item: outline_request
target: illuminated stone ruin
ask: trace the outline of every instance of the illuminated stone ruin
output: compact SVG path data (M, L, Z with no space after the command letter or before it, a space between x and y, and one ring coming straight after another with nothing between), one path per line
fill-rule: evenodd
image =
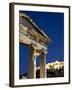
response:
M40 63L40 78L46 78L46 54L48 53L47 46L48 48L48 44L50 41L49 37L34 23L30 17L23 13L19 13L19 42L23 43L24 45L28 46L28 47L30 50L30 56L29 65L28 69L27 78L36 78L36 60L37 56L40 56L40 60L41 58Z

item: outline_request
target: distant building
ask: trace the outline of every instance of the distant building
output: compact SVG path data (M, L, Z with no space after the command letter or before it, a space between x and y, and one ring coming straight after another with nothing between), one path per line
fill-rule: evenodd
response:
M64 62L54 61L56 62L53 62L46 64L46 71L47 77L64 77ZM37 78L40 78L40 67L37 67Z

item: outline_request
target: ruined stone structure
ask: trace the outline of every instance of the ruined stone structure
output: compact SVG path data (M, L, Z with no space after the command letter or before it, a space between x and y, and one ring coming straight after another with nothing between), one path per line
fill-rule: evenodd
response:
M46 65L46 72L47 78L56 77L64 77L64 62L62 61L54 61L56 62L51 62L47 64ZM36 77L39 78L40 78L40 67L37 67L37 68L36 72L37 70L36 75L37 73Z
M28 46L29 49L30 47L30 58L29 63L30 61L29 66L27 78L36 78L36 57L40 55L41 58L40 63L40 78L45 78L46 76L46 55L48 52L47 47L48 43L50 40L48 36L34 23L30 17L25 14L21 12L19 14L19 42L20 42Z

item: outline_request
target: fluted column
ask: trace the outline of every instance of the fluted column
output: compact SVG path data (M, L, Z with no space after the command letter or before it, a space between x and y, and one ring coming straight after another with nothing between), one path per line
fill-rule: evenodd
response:
M36 78L36 60L35 49L36 48L32 47L30 49L30 57L29 64L28 75L27 74L28 77L26 78Z
M46 78L46 53L42 52L41 54L40 67L40 78Z

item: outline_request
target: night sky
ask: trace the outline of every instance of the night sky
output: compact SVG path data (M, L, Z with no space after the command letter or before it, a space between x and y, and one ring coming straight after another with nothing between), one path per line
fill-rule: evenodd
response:
M24 13L28 15L29 17L30 15L30 18L37 24L35 25L39 25L37 26L42 29L49 37L51 39L51 43L49 44L48 45L48 53L46 57L46 63L51 62L53 62L57 60L62 61L64 61L64 13L57 13L53 12L55 13L51 12L42 12L28 11L24 11ZM20 66L19 70L20 74L22 74L26 73L28 69L29 59L29 48L28 48L24 45L21 43L20 42L19 49L19 56ZM37 66L39 66L40 62L40 57L37 57Z

